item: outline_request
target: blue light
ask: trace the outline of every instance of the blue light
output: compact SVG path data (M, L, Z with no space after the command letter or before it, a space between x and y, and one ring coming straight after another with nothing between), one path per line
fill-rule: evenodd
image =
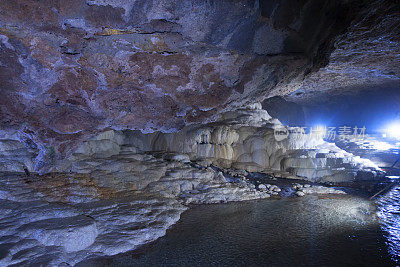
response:
M385 130L385 134L384 132L383 137L387 137L396 139L400 139L400 122L398 121L388 124Z

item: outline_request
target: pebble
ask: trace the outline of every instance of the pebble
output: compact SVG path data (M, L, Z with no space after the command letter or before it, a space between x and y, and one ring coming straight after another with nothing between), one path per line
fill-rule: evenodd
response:
M300 197L305 196L305 193L301 191L297 191L296 194L296 195Z
M267 186L263 184L259 184L261 185L258 185L258 189L261 190L266 190Z
M303 187L301 184L297 183L293 185L294 190L295 189L299 189Z

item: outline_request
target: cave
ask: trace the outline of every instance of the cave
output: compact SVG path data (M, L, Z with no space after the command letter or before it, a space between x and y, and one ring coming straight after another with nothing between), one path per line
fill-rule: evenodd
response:
M0 266L335 266L397 266L400 260L400 4L398 0L42 0L2 0L0 7Z

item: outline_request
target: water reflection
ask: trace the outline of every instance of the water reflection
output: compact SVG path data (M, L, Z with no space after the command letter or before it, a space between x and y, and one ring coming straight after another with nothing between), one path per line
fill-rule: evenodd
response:
M389 266L394 265L388 254L386 244L376 216L376 207L374 203L365 199L351 196L336 197L332 196L325 197L307 196L303 198L289 198L278 200L270 200L198 206L184 213L181 220L168 231L167 235L151 244L137 251L109 258L94 259L81 264L81 266L208 266L212 265L225 266L346 266Z
M384 230L389 252L393 260L398 264L400 260L400 186L396 186L383 196L377 201L379 208L378 215L381 220L382 229Z

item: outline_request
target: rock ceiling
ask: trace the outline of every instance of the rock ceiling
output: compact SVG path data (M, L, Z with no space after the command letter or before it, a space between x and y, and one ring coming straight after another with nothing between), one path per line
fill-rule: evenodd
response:
M84 140L105 129L139 129L145 132L160 131L168 132L175 131L188 124L213 120L221 112L276 95L285 95L296 90L303 91L354 87L375 83L398 83L400 75L399 58L399 1L363 1L275 0L267 1L249 0L189 1L171 0L93 0L49 1L17 0L0 2L0 135L16 134L29 146L39 147L44 157L50 152L63 157Z
M290 96L291 100L297 97L299 102L307 102L309 98L319 98L314 95L328 94L329 95L342 95L358 93L361 90L379 90L379 88L388 89L400 88L400 5L398 1L376 1L368 7L363 9L359 16L346 31L346 33L338 37L335 44L335 48L329 59L329 64L308 76L303 83L300 83L297 91Z

